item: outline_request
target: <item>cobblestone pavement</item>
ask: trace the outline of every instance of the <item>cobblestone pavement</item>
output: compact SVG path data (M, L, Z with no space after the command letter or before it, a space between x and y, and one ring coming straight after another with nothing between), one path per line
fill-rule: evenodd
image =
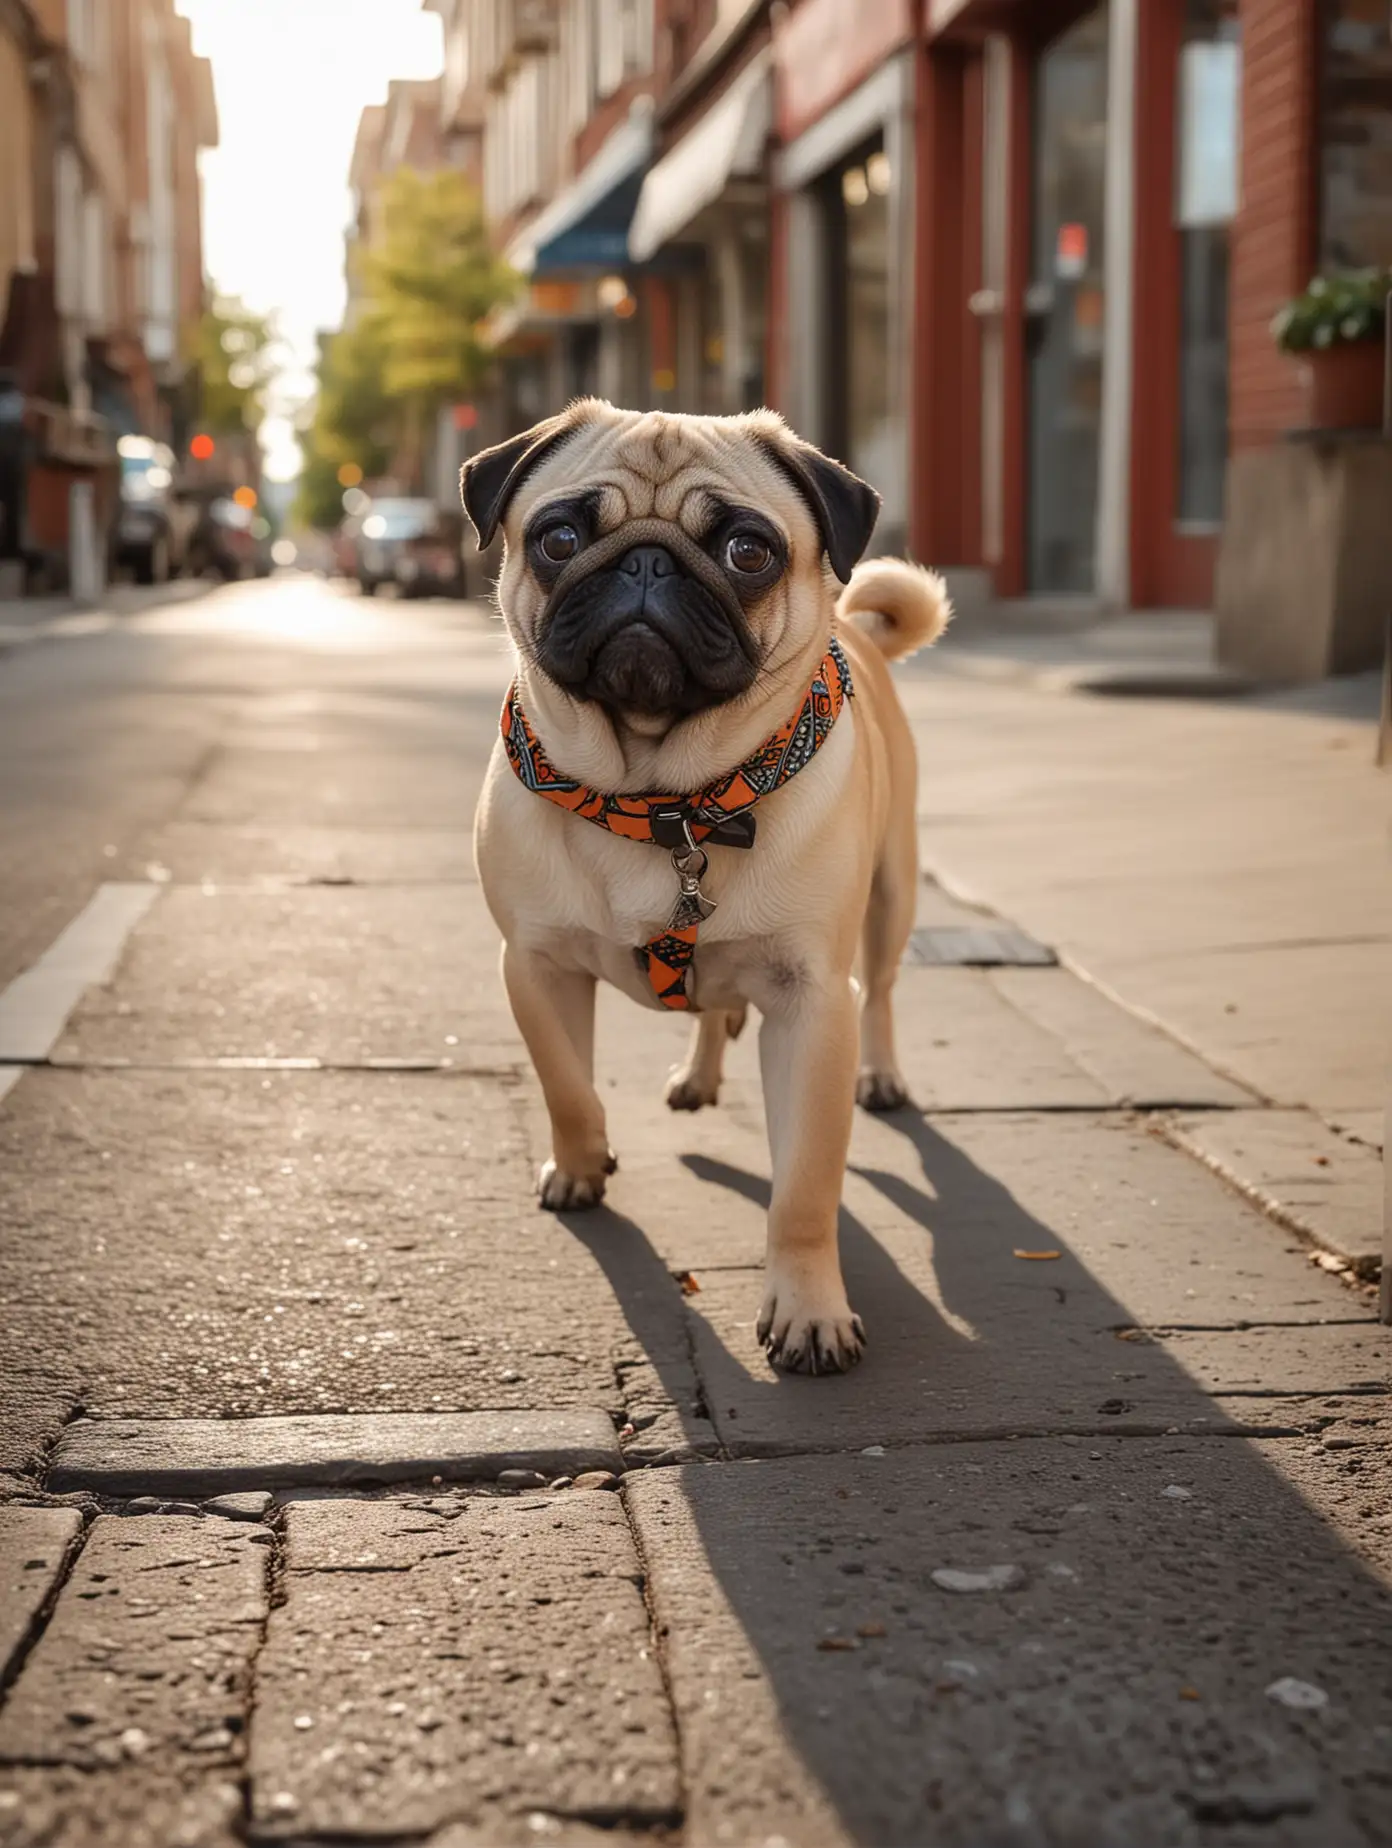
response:
M495 973L496 942L471 870L469 823L507 671L497 632L476 607L365 602L339 587L294 577L157 606L12 650L0 663L0 844L8 890L0 942L0 1845L94 1845L643 1843L1102 1848L1392 1843L1392 1353L1360 1280L1223 1181L1207 1157L1256 1122L1291 1163L1316 1162L1261 1093L1061 965L959 966L952 945L1008 926L924 880L918 954L900 983L904 1060L920 1109L858 1122L841 1226L848 1285L872 1336L866 1364L843 1379L777 1378L754 1339L768 1173L753 1047L741 1040L719 1110L676 1117L660 1101L682 1025L604 999L600 1062L622 1166L604 1210L563 1220L537 1211L530 1187L545 1124ZM949 678L912 689L925 750L963 692Z

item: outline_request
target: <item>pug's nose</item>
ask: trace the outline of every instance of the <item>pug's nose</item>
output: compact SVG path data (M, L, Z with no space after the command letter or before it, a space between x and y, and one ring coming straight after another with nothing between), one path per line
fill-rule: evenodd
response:
M644 592L658 580L678 575L678 567L672 554L664 547L657 545L637 546L625 554L619 563L618 570L635 581L635 586Z

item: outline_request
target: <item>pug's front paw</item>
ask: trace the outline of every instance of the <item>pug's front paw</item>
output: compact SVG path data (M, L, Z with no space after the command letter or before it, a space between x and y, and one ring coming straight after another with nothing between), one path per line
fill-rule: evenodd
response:
M850 1371L862 1358L867 1337L861 1318L852 1311L842 1292L821 1301L804 1290L782 1289L774 1282L768 1292L755 1330L771 1364L782 1371L817 1375Z
M555 1160L548 1160L540 1170L538 1181L538 1198L543 1209L559 1212L589 1210L600 1204L605 1194L607 1176L615 1171L618 1159L610 1152L606 1152L605 1163L599 1171L586 1174L574 1174L559 1166Z

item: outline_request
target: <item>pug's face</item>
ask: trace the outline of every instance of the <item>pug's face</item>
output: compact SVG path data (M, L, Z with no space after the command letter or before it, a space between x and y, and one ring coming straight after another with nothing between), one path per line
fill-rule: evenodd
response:
M505 619L522 655L575 698L647 720L678 719L739 698L758 679L799 658L826 627L830 604L825 559L844 580L871 535L879 499L864 483L793 437L772 412L721 419L626 411L591 400L468 463L461 478L465 506L485 546L501 524L507 545L498 591Z

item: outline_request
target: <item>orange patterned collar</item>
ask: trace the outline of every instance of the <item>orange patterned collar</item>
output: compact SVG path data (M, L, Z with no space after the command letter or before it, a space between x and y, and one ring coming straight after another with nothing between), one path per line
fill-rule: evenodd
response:
M716 907L699 886L708 863L707 846L753 847L756 823L753 810L760 799L790 781L822 747L853 688L849 665L838 642L833 639L797 711L738 767L702 791L684 797L601 793L564 775L551 764L523 712L516 683L509 689L502 712L501 732L509 764L525 788L620 837L667 848L680 886L676 905L663 931L635 951L660 1004L677 1011L694 1008L687 984L700 924Z

